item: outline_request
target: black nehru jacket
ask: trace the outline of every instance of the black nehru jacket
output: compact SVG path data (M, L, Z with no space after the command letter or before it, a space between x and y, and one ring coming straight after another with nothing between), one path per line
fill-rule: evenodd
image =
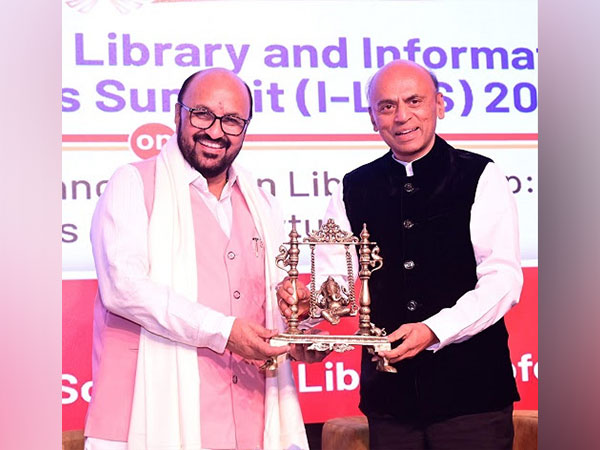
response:
M423 321L443 309L454 305L459 297L476 286L476 263L470 236L470 214L479 178L490 159L467 151L455 149L436 135L434 146L428 154L412 164L414 175L407 178L405 167L393 160L391 151L380 158L347 174L343 182L343 199L353 234L358 236L365 222L372 240L378 242L384 262L382 269L373 273L370 283L372 323L390 333L403 324ZM363 350L361 370L361 395L360 408L364 414L390 414L400 418L435 420L459 415L498 410L519 399L509 357L508 334L503 319L465 342L451 344L435 353L426 349L415 357L395 364L398 374L378 372L369 355Z

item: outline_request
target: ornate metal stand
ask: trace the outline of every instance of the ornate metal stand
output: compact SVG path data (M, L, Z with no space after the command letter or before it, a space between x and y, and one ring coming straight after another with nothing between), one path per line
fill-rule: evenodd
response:
M330 218L318 231L313 231L301 242L294 226L289 235L290 240L280 246L276 262L278 267L287 272L293 291L290 307L292 313L288 321L288 327L285 332L274 337L270 341L271 345L308 344L309 350L342 352L352 350L356 346L368 346L368 351L377 358L377 370L395 373L396 369L389 365L388 359L377 356L377 352L391 350L391 345L385 336L385 330L379 329L370 321L371 301L368 284L372 273L382 267L383 261L376 243L368 240L370 236L364 223L359 238L342 229ZM327 319L332 325L337 325L342 317L359 315L359 328L354 335L326 335L304 334L299 327L297 285L299 273L297 269L301 245L308 245L311 251L310 306L310 317ZM316 286L315 249L317 245L344 245L345 251L348 286L341 286L330 276L317 290ZM350 249L350 245L358 247L361 285L357 306L355 295L353 270ZM269 361L264 368L271 369L276 368L276 361Z

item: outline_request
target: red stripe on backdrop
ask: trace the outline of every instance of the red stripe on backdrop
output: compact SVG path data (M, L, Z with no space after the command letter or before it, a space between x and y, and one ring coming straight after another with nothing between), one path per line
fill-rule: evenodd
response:
M246 136L246 141L258 141L262 142L279 141L315 141L319 142L330 141L349 141L353 142L362 141L381 141L379 134L283 134L279 135L275 134L257 134ZM470 140L497 141L534 140L538 139L538 133L516 133L512 134L492 133L471 133L455 134L449 133L439 135L443 138L449 140Z
M99 142L109 142L117 143L128 142L129 135L123 134L104 134L92 135L75 134L71 135L62 135L62 143L76 143Z
M379 134L249 134L245 139L250 142L293 142L297 141L308 142L348 142L371 141L381 141ZM448 133L439 135L448 140L471 141L538 141L538 133ZM121 143L128 142L129 135L121 134L92 134L88 135L78 134L67 134L62 136L62 143L89 143L106 142Z

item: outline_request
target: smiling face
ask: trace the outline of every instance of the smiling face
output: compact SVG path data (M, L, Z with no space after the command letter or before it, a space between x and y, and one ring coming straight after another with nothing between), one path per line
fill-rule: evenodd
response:
M373 78L369 92L369 113L375 130L389 146L397 159L408 162L412 161L426 154L433 146L435 138L436 120L444 118L444 103L442 94L436 91L433 81L429 73L423 68L414 63L407 61L393 61L382 68Z
M218 118L209 128L203 130L193 127L190 122L189 112L177 104L175 110L175 121L177 132L178 145L186 161L208 180L223 177L239 153L245 137L245 131L238 136L224 135ZM209 110L218 116L231 115L246 119L250 116L250 101L247 88L239 78L232 73L223 69L212 69L201 72L190 82L182 99L182 103L191 108L200 108Z

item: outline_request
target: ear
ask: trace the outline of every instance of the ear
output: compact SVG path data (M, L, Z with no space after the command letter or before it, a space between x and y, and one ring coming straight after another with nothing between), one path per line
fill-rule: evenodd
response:
M377 124L376 123L371 107L369 107L368 110L372 125L375 132L378 132Z
M436 105L437 115L438 119L443 119L445 115L445 103L443 98L443 94L439 91L436 95Z
M176 126L176 130L179 129L179 123L181 119L181 108L179 103L176 103L175 106L175 112L174 121Z

